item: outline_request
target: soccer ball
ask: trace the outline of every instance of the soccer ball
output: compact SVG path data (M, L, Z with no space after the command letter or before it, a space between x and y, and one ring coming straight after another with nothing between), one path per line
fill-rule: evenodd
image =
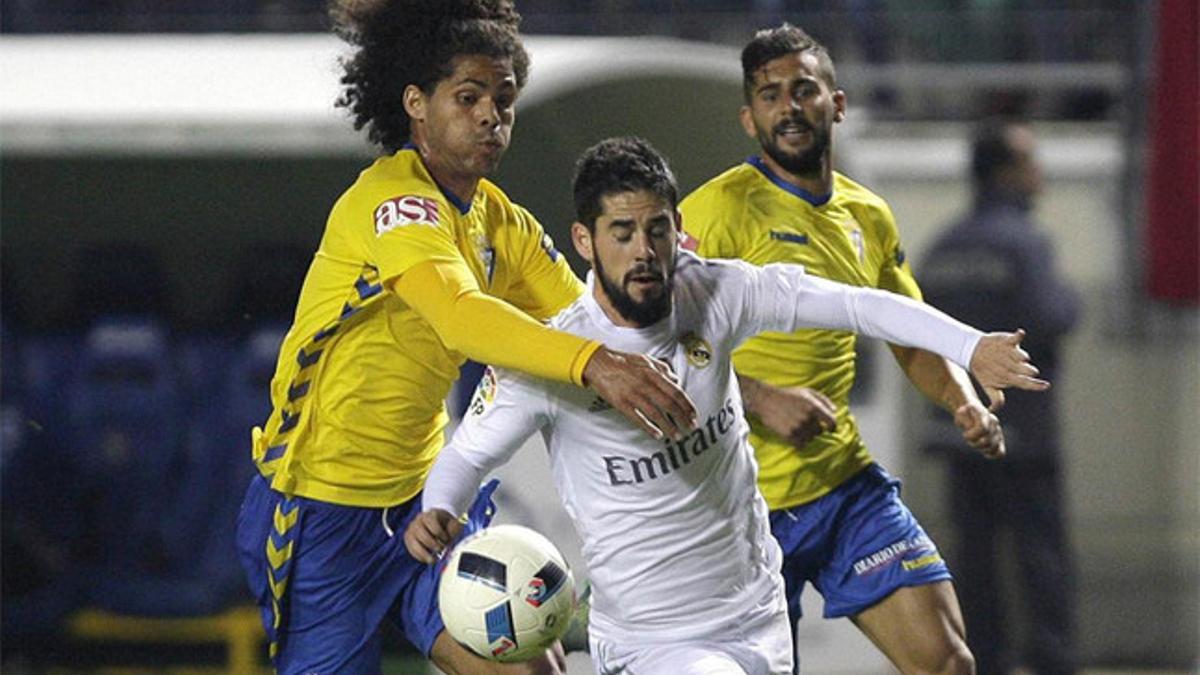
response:
M451 636L468 649L486 659L504 662L524 661L541 654L564 633L576 604L573 577L561 554L549 540L531 529L515 525L497 525L482 530L466 538L453 549L439 581L438 598L442 619Z

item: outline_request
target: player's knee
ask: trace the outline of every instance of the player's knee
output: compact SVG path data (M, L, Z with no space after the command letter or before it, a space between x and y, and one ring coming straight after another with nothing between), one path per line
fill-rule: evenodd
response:
M937 666L929 671L930 675L975 675L976 671L975 661L973 655L967 646L962 641L956 641L944 650Z
M895 663L905 675L975 675L976 671L975 661L972 653L963 641L958 639L952 639L943 642L935 648L927 643L924 648L909 653L908 658L899 660Z

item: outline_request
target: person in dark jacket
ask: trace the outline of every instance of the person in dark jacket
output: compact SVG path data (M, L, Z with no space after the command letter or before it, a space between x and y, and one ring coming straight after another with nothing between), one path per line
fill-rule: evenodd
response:
M1006 456L993 461L968 450L947 418L935 421L926 446L947 457L951 519L957 531L956 579L965 616L968 638L980 675L1003 674L1020 662L1039 675L1075 673L1072 643L1073 609L1072 557L1064 526L1059 406L1053 390L1035 397L1016 390L1009 395L1001 415L1007 448ZM1018 122L996 120L982 123L972 143L971 166L975 198L973 209L938 237L921 266L921 282L927 302L984 330L1016 325L1026 329L1030 336L1024 345L1046 380L1059 382L1060 341L1079 322L1080 302L1076 291L1059 275L1050 238L1036 227L1030 212L1042 185L1032 129ZM998 562L1015 557L1023 607L1027 608L1029 633L1024 659L1014 653L1003 601L1013 595L1004 593ZM1004 531L1012 532L1012 544L1002 549Z

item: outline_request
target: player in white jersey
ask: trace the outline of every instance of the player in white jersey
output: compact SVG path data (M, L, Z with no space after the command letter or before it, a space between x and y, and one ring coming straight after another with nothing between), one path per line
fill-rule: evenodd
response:
M755 484L757 471L730 353L743 340L762 331L791 331L801 327L840 328L935 352L970 369L989 386L1045 387L1019 346L1020 333L983 334L927 306L887 292L857 288L807 276L800 265L769 265L761 268L739 261L707 261L677 247L677 189L664 159L643 140L609 139L588 150L579 162L574 185L578 221L571 228L576 250L591 263L587 293L551 321L556 328L667 362L700 411L698 429L680 440L653 441L588 391L500 369L484 378L467 416L440 455L426 483L421 514L407 529L404 540L413 556L430 563L459 532L457 514L465 512L485 474L503 463L533 432L543 432L557 490L580 536L594 591L589 629L594 663L600 673L711 673L786 674L792 671L791 639L780 569L781 552L769 530L768 509Z

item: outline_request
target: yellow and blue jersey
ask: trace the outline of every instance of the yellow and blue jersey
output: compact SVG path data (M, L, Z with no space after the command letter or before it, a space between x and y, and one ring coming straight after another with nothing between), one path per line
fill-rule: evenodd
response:
M431 326L385 287L409 269L425 261L466 266L482 292L503 299L537 319L547 319L580 296L584 288L533 216L488 181L481 181L470 204L439 188L413 148L376 160L336 202L302 288L293 323L284 340L271 385L272 414L263 429L254 429L254 460L278 492L349 506L382 507L406 502L418 493L441 446L448 418L444 402L465 357L447 348Z
M813 275L857 286L881 288L919 300L922 296L906 261L892 213L881 197L836 171L829 195L812 195L776 176L759 157L753 157L707 182L680 203L687 246L706 258L739 258L758 265L781 262L803 265ZM772 511L809 502L831 491L872 462L848 405L855 374L855 334L846 331L803 330L792 333L766 333L745 342L733 355L734 368L742 374L779 387L802 386L820 390L832 400L837 409L837 430L816 436L801 451L764 428L758 420L751 418L751 439L760 468L759 485Z

